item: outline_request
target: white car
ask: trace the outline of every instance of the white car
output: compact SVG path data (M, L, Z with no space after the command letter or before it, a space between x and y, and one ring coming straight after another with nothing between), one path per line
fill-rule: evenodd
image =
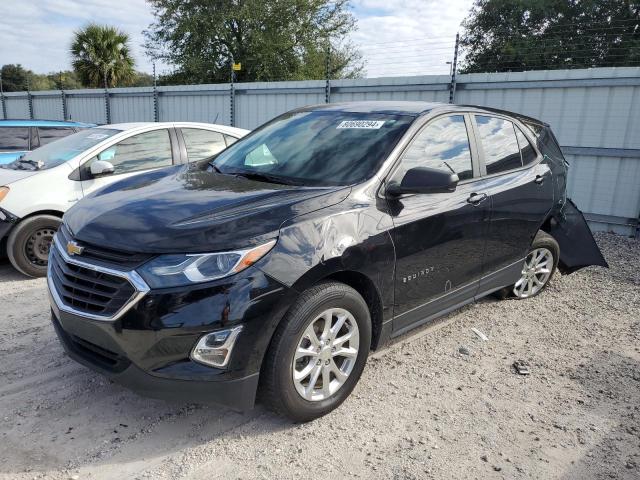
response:
M6 255L17 270L29 276L45 276L49 247L64 212L85 196L109 184L132 175L162 167L204 161L248 133L248 130L207 123L173 122L169 123L130 123L106 125L84 130L27 153L12 163L0 167L0 257Z

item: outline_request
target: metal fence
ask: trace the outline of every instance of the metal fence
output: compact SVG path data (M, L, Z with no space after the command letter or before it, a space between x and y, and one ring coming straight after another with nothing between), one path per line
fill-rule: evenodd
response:
M360 100L416 100L448 102L453 93L455 103L496 107L533 116L551 124L571 165L568 186L569 194L585 213L594 230L608 230L631 235L639 232L640 200L640 67L620 67L613 68L472 74L458 75L454 83L448 75L321 81L265 82L229 84L58 91L5 93L1 99L3 118L69 119L97 123L112 123L138 121L199 121L232 125L251 129L287 110L311 104Z

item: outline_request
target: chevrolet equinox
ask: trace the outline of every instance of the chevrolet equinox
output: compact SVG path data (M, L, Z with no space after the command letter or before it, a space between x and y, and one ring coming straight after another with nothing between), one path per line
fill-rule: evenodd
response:
M489 294L523 300L541 293L557 269L566 274L588 265L607 266L581 213L566 196L567 164L547 123L495 109L417 102L361 102L303 107L279 116L211 158L189 166L175 166L124 179L87 196L66 213L49 254L48 281L54 327L69 356L144 395L226 405L242 411L253 407L257 395L270 408L297 421L308 421L327 413L342 403L357 384L369 354L402 333Z

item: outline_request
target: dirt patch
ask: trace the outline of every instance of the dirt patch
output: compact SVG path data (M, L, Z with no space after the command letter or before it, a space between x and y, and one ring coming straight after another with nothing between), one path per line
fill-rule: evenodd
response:
M139 397L71 361L64 354L50 325L45 281L24 279L5 263L0 266L0 478L101 479L120 478L320 478L485 478L640 479L640 242L603 233L596 237L612 269L589 268L570 276L556 277L543 295L523 301L485 299L405 337L390 347L373 355L354 394L335 412L310 424L293 425L259 407L245 415L218 408L162 402ZM529 362L530 375L516 375L510 365L519 358ZM474 326L490 338L484 342L470 329Z

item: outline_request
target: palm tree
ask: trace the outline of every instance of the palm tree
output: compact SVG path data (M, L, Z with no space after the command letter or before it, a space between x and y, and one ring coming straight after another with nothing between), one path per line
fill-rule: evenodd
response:
M83 85L91 87L112 87L120 83L127 81L134 76L134 61L131 55L128 43L129 39L127 34L109 26L103 26L92 23L80 30L75 32L73 42L71 46L71 52L73 59L72 65Z

